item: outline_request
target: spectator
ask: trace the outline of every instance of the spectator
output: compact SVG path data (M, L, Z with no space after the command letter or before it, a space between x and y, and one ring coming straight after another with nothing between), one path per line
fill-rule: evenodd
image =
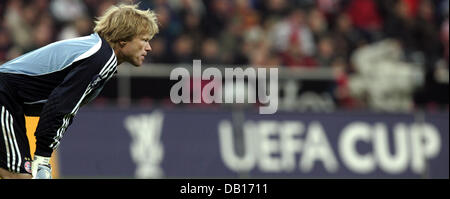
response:
M331 65L336 81L336 86L333 91L333 95L336 101L342 108L349 109L355 109L363 107L361 103L365 102L362 100L358 100L352 96L349 83L349 76L347 72L347 62L344 57L339 57L335 59Z
M178 37L173 45L174 53L174 55L171 61L171 63L175 63L192 64L192 61L194 57L193 54L193 42L192 38L186 35L180 35L182 36Z
M325 36L320 37L318 43L318 51L316 56L317 64L322 67L328 67L332 66L334 62L336 57L334 52L336 51L334 45L334 43L331 37L327 36L323 35Z
M49 16L42 16L41 18L34 28L33 35L33 45L32 45L30 50L38 48L46 45L50 43L55 40L53 37L54 33L53 32L53 19Z
M300 46L295 43L291 42L288 45L288 49L282 53L283 66L284 65L290 67L305 67L309 68L316 67L318 64L316 60L312 57L305 54Z
M7 60L7 56L8 52L11 48L13 45L12 41L11 43L11 38L8 31L4 28L0 26L0 63L2 63L2 61Z
M158 37L160 37L164 38L167 43L169 52L174 52L177 50L172 48L174 44L173 43L176 39L181 30L178 21L175 20L174 15L166 5L160 5L154 9L157 15L160 27L160 31L158 35Z
M313 8L315 9L311 9L308 13L307 19L308 21L308 26L309 26L314 37L314 41L317 43L322 35L326 34L329 32L328 28L328 24L325 17L322 12L321 12L317 9Z
M205 39L202 44L201 55L202 64L207 64L211 65L216 64L220 64L222 63L220 59L219 48L218 43L215 39L211 38L207 38L209 39Z
M342 13L337 16L335 28L331 34L334 39L335 47L337 56L344 57L348 64L350 55L352 54L354 49L363 45L367 42L361 35L358 31L356 31L349 17L346 13Z
M423 53L425 60L425 66L433 68L436 62L439 58L441 54L440 49L441 51L439 39L438 26L434 24L435 18L434 6L430 0L422 0L418 9L417 14L414 21L414 36L415 44L414 49Z
M318 0L316 1L317 9L323 14L324 14L327 19L328 20L329 20L339 14L340 8L340 4L341 0Z
M86 36L89 35L92 29L93 25L90 20L87 16L83 16L76 19L68 25L63 28L60 32L58 36L58 40L68 39L82 36Z
M154 63L171 63L172 61L170 56L168 55L166 45L167 47L167 43L164 37L159 37L158 35L153 38L150 44L152 48L152 49L151 53L147 56L145 61L147 62Z
M443 56L448 65L449 61L449 20L448 18L442 23L441 28L441 34L440 32L441 43L444 47L444 49Z
M180 13L184 13L189 12L194 13L197 15L201 16L204 14L205 10L205 6L202 1L194 0L168 0L168 3L172 9L176 12Z
M348 13L353 24L358 30L362 32L365 37L370 41L375 41L379 36L380 31L381 33L383 21L378 12L378 8L376 3L372 0L354 0L350 2L347 8L347 13Z
M188 12L184 12L181 16L183 20L183 25L182 23L183 29L183 33L187 35L193 39L193 45L194 43L193 50L195 55L196 55L200 54L201 48L200 48L203 38L203 34L201 31L201 23L200 25L201 17L197 14L193 12L189 11Z
M274 43L276 50L281 53L291 50L298 48L302 52L301 54L308 56L312 56L315 52L315 45L312 32L306 23L305 18L305 14L303 10L299 9L296 9L291 12L289 16L284 19L273 26L273 37L271 38Z
M409 54L414 51L415 41L413 34L404 34L407 33L414 33L414 27L413 18L408 14L408 10L407 6L403 1L399 0L393 6L392 13L386 15L384 27L384 33L387 38L393 38L399 40L407 54Z
M424 1L422 0L400 0L403 1L407 8L407 12L410 17L416 17L417 14L419 9L421 8L421 6L420 4Z
M80 0L54 0L53 2L52 0L50 7L51 7L51 11L58 23L67 23L73 20L74 19L82 17L87 11L86 8L85 4Z
M10 32L13 41L15 46L17 46L20 51L24 51L24 49L29 49L32 42L32 26L36 18L36 14L37 14L34 10L30 5L24 6L21 1L9 1L7 7L5 15L5 20L6 26Z
M226 30L221 33L219 40L221 52L222 56L221 56L224 63L238 65L243 65L248 64L247 53L251 51L251 47L244 41L244 33L239 30L239 24L231 22L227 24Z
M276 20L276 21L280 20L286 16L288 12L289 8L290 5L288 0L263 0L260 6L261 16L264 21L269 20Z
M224 29L225 29L228 22L232 16L231 17L232 12L231 11L232 7L230 1L228 0L212 0L212 1L209 5L209 13L208 11L203 19L202 17L202 30L204 33L206 37L212 37L217 38Z
M232 21L236 21L239 25L238 26L238 31L240 31L244 32L253 27L259 24L260 18L258 14L253 8L248 0L234 0L235 3L233 8L234 12L233 16Z

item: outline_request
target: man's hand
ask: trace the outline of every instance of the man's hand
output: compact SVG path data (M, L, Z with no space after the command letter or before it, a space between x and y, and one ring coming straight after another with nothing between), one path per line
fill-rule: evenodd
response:
M51 174L50 157L45 157L36 155L35 154L34 159L32 162L32 173L33 179L51 179Z

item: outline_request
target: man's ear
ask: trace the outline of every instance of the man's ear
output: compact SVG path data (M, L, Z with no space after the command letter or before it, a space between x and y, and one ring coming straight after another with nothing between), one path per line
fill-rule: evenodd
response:
M127 43L126 41L120 41L119 43L120 47L124 47Z

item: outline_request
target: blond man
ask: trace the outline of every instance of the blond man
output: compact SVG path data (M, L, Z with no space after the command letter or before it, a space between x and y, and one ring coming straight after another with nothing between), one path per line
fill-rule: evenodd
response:
M49 178L51 167L49 163L53 151L57 149L64 134L80 107L95 98L109 79L116 73L117 66L124 62L137 66L142 65L145 57L151 49L149 42L158 31L157 18L151 10L139 10L136 5L120 5L109 8L96 22L94 33L88 36L60 41L48 45L23 55L0 66L0 178ZM35 133L36 139L36 149L33 162L31 159L29 145L26 133L24 115L35 116L41 116Z

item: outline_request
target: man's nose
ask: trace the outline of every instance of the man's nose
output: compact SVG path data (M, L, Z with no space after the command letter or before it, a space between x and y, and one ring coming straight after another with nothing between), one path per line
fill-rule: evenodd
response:
M145 49L147 51L151 51L152 50L151 46L149 42L147 42Z

